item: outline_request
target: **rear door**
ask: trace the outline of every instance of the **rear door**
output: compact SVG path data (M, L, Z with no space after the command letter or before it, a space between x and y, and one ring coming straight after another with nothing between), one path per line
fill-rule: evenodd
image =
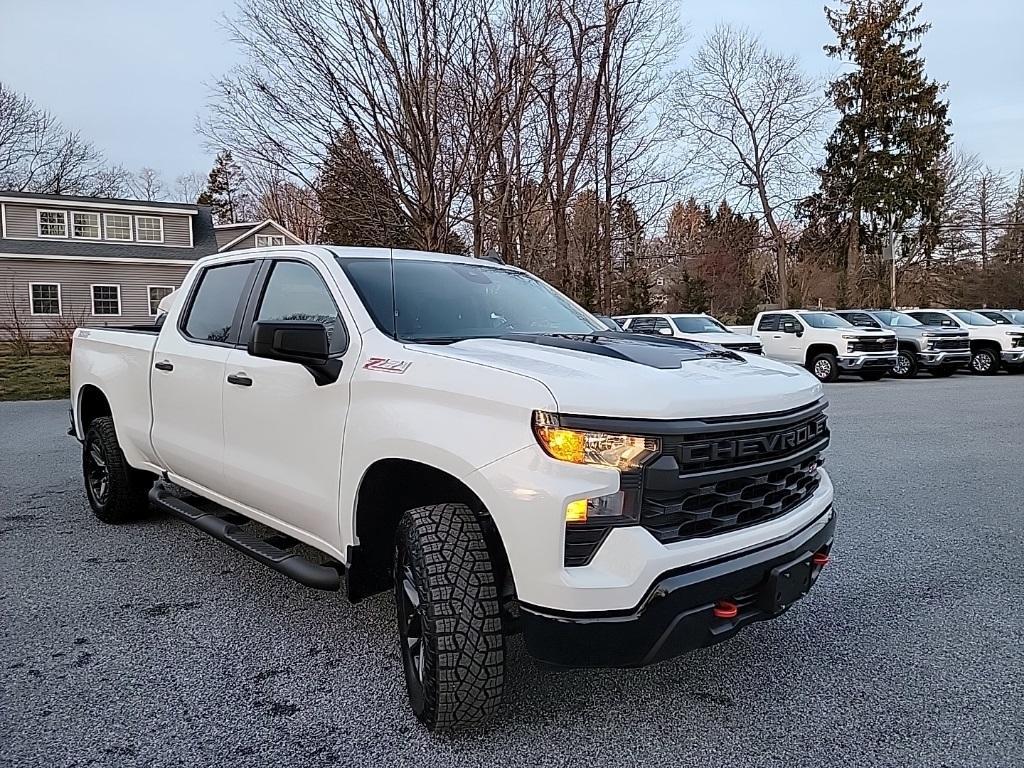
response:
M243 325L242 346L229 352L224 376L225 496L273 519L280 527L298 529L310 544L321 540L336 547L339 537L338 505L343 433L349 409L350 381L358 354L359 335L350 340L347 328L354 327L329 268L314 256L293 253L267 261L261 271ZM342 360L342 375L334 382L319 387L310 372L300 364L250 356L244 346L254 321L321 322L328 328L331 355Z
M151 437L154 449L164 467L174 476L218 492L222 482L223 441L222 396L225 363L239 336L240 319L256 273L256 261L248 260L215 264L203 270L193 284L177 322L162 329L154 354L151 381L153 420Z

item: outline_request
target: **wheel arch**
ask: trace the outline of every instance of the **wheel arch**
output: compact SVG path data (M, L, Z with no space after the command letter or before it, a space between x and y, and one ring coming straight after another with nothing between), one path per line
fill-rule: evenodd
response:
M480 497L466 482L447 470L413 459L398 457L379 458L364 470L355 496L352 525L356 543L350 546L347 553L348 596L353 602L388 589L392 584L392 576L395 534L402 515L409 509L447 502L462 503L474 511L484 530L499 586L503 586L511 577L508 566L508 558L497 526Z
M93 384L85 384L79 388L76 397L77 406L76 411L79 433L80 437L84 438L91 422L97 418L103 416L113 417L111 406L105 393L97 386Z
M817 342L809 345L806 351L804 364L809 366L812 360L817 356L824 353L829 353L836 356L839 354L837 349L833 344Z

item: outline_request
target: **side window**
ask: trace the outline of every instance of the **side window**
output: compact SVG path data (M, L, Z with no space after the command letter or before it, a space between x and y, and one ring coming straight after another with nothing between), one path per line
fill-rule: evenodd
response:
M759 331L777 331L779 328L779 316L775 314L766 314L762 316L757 329Z
M255 320L284 322L289 321L322 323L327 330L331 354L341 354L347 346L347 335L337 307L325 282L317 270L309 264L293 261L276 261L273 265Z
M802 329L802 325L795 316L788 314L777 314L778 330L783 330L787 324L794 324L798 330Z
M667 319L658 317L660 318L654 318L653 325L653 333L661 334L665 330L669 330L671 333L671 327Z
M237 335L237 329L232 329L236 308L253 266L253 262L240 262L207 268L199 278L199 284L185 318L180 327L185 336L200 342L229 343Z
M635 317L631 322L629 326L629 331L636 333L654 333L654 318L648 317Z
M857 312L840 315L846 320L856 326L874 328L881 328L880 324L872 317L865 313L855 313Z

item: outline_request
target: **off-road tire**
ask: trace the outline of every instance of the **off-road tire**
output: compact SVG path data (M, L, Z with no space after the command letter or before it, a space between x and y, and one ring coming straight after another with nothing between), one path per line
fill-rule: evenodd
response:
M969 366L973 374L980 375L993 375L997 373L1000 367L1001 360L998 352L989 347L982 347L973 352ZM986 365L983 358L987 356L989 363Z
M495 714L503 695L505 651L498 589L485 536L475 513L464 504L447 503L412 509L404 513L397 530L395 553L395 592L402 659L410 702L417 718L431 730L446 731L474 725ZM420 643L413 652L413 631L408 616L407 579L411 579L418 609Z
M837 359L835 355L829 352L825 352L814 356L808 364L808 370L821 381L827 383L836 381L839 377L839 369ZM824 367L819 365L819 361L828 362L827 373Z
M894 378L901 379L912 379L916 377L919 368L915 352L909 349L899 349L898 354L899 360L890 371L890 375ZM903 368L901 372L896 372L902 363Z
M83 443L83 479L89 504L97 518L105 523L120 524L134 521L146 513L149 505L147 495L153 481L152 475L132 468L127 462L117 439L113 421L110 417L102 416L92 420L87 429ZM96 483L90 480L91 473L95 472L97 455L103 463L106 474L105 492L100 493Z
M935 368L929 369L929 373L934 377L939 378L943 378L951 376L957 372L959 366L941 366Z

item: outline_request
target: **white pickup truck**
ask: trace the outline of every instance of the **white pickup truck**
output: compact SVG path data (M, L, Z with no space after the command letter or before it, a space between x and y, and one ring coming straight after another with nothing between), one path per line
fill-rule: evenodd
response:
M831 312L808 310L786 310L760 312L755 319L753 333L762 343L764 354L770 358L802 366L824 382L833 382L843 373L854 373L868 381L877 381L887 374L898 360L897 340L893 331L876 328L860 328Z
M78 329L72 349L72 432L82 443L85 487L90 506L102 522L128 523L152 504L311 588L338 589L344 578L351 601L393 588L406 682L413 711L430 728L446 729L479 721L497 709L504 689L505 634L522 630L529 652L551 663L576 666L640 666L726 639L748 623L777 616L808 591L829 559L836 518L821 455L829 441L822 387L806 372L762 358L683 341L609 331L586 311L525 271L482 260L417 252L308 246L237 252L196 262L159 329Z

